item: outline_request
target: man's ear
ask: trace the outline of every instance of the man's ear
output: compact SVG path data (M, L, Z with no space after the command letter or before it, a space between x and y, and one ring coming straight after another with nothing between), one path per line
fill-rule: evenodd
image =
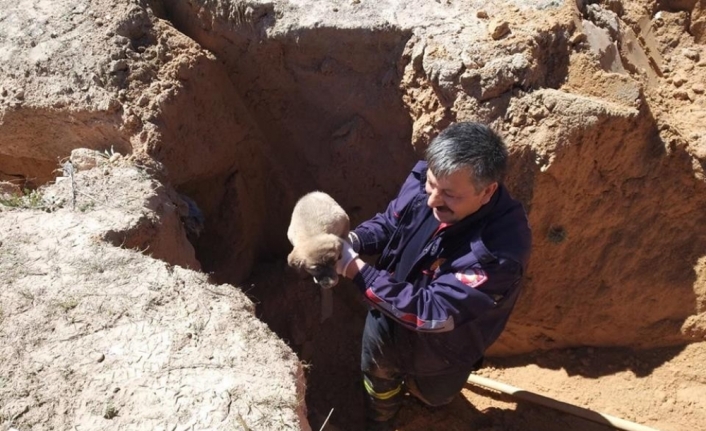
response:
M498 184L497 182L493 182L484 188L481 193L482 195L482 200L481 198L482 205L484 205L488 203L497 189L498 189Z

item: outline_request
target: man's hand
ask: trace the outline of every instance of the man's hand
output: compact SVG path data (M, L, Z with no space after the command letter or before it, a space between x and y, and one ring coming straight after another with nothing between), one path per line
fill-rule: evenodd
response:
M352 262L358 257L358 253L356 252L348 241L344 240L341 252L341 257L336 263L335 269L338 274L345 276L347 268L350 264Z
M361 247L360 240L355 232L351 231L348 234L347 240L351 245L354 251L359 252Z

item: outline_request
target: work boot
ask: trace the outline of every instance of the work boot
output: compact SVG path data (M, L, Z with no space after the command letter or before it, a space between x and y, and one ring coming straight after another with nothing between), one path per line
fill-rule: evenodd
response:
M376 378L372 376L364 375L364 385L366 419L371 422L371 425L377 422L388 422L392 420L400 408L403 400L402 386L400 382ZM377 385L373 387L374 382ZM376 391L376 388L381 388Z

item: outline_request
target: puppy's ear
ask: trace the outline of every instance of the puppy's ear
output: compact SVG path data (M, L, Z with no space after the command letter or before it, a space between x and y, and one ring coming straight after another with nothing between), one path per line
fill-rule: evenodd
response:
M296 249L293 249L288 256L287 261L288 265L293 268L301 271L304 270L305 265L305 261L298 254Z

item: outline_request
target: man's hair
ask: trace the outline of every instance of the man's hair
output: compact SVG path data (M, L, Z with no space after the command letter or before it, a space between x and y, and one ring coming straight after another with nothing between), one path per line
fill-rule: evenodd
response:
M425 153L428 167L436 177L445 177L461 169L468 169L472 175L471 179L478 192L494 182L502 183L506 172L508 153L503 140L491 129L487 126L479 123L469 122L459 122L448 127L432 140Z

